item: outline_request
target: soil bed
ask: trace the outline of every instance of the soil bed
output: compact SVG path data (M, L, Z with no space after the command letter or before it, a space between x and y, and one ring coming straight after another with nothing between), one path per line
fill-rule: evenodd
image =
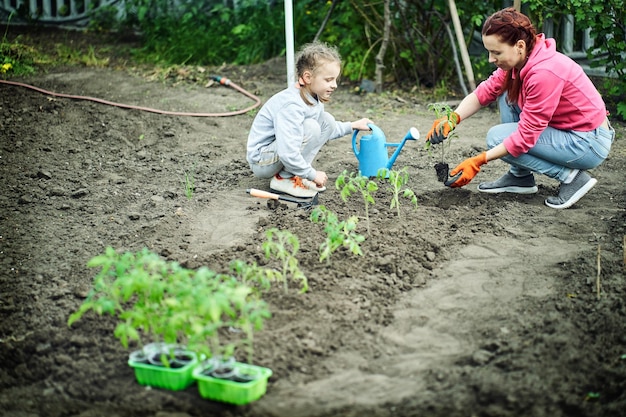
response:
M545 207L544 198L557 192L557 182L539 176L537 195L487 195L476 192L477 183L499 177L508 167L497 161L486 165L470 185L452 190L439 182L433 168L440 152L423 150L422 140L406 144L392 168L408 167L410 187L418 196L418 208L401 199L401 218L390 207L391 191L382 184L369 211L372 232L367 236L363 202L356 195L345 203L332 185L318 200L342 219L359 215L358 232L366 236L361 257L342 250L320 264L318 249L325 237L321 225L309 221L310 212L284 202L278 204L247 195L248 188L268 189L268 182L253 177L245 160L246 136L255 112L233 117L177 117L52 96L21 87L0 84L0 179L3 183L0 203L0 415L16 417L47 416L179 417L204 415L289 417L388 416L465 416L604 417L626 415L626 281L624 265L626 144L623 124L614 123L619 136L606 162L591 173L599 182L589 194L571 209L560 211ZM300 240L299 262L309 281L310 291L299 295L294 285L286 295L279 285L267 295L273 316L256 338L254 363L273 370L265 397L247 406L234 407L201 399L196 385L178 393L138 386L127 363L128 353L112 335L113 322L90 316L67 328L67 319L88 293L94 273L85 264L107 246L135 251L146 247L191 269L204 265L223 271L232 259L265 262L261 247L267 229L274 227L293 232ZM47 90L172 111L223 112L251 105L249 99L233 89L190 82L186 74L168 75L166 83L147 78L145 70L119 70L117 60L104 68L60 68L21 81ZM432 122L427 97L401 92L372 95L354 95L349 85L342 85L326 108L342 121L368 116L385 132L388 142L399 142L413 125L425 134ZM257 66L211 69L265 100L287 84L281 59ZM485 109L458 126L458 135L445 155L451 167L485 149L484 136L499 117L492 109ZM326 145L315 164L334 180L344 170L358 170L349 136ZM190 200L185 194L184 173L193 171L196 187Z

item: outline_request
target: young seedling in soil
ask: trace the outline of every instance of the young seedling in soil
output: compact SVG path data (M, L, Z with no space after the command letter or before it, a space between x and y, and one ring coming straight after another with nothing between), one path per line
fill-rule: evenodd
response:
M352 216L348 219L340 222L337 215L322 205L315 208L312 212L310 216L311 221L315 223L323 223L325 232L327 236L324 242L319 246L320 255L319 262L326 260L330 264L330 258L333 253L343 246L355 255L363 255L362 251L359 244L365 240L365 237L355 232L358 222L358 216Z
M271 268L266 268L258 266L256 262L249 264L241 260L234 260L229 263L230 272L233 272L238 279L245 284L250 285L253 289L259 293L267 291L271 288L272 283L281 280L281 273Z
M287 230L280 230L276 228L272 228L266 231L267 240L262 245L266 259L276 258L281 264L281 269L278 275L283 282L285 293L288 289L287 278L291 277L292 280L301 282L300 294L308 291L308 282L306 277L299 267L298 260L296 256L299 250L299 241L297 237Z
M151 335L155 342L164 341L170 343L176 341L170 338L163 317L159 312L159 303L163 297L167 276L173 274L182 275L168 267L165 262L156 255L146 250L136 253L127 252L123 254L116 253L114 249L109 247L104 253L91 259L86 266L101 269L94 279L93 288L77 311L70 315L68 322L69 327L86 313L91 310L100 315L108 314L117 317L120 321L114 330L114 334L125 348L129 348L129 342L134 340L143 345L140 335L144 333Z
M401 192L404 197L409 198L412 204L417 208L417 198L413 190L405 186L408 182L409 176L407 168L405 167L398 171L382 169L378 174L378 178L382 180L388 180L392 190L392 197L390 205L390 209L396 208L399 220L401 217L399 196Z
M358 190L362 196L365 208L365 213L368 235L370 234L370 222L368 209L370 204L376 204L372 194L373 193L378 190L378 184L367 177L354 172L349 173L345 169L338 177L335 183L337 190L338 188L342 199L345 203L350 195Z
M267 304L256 295L251 287L241 283L231 276L216 273L204 267L199 269L194 278L194 284L187 287L184 294L178 294L177 299L169 301L174 305L178 305L181 313L179 319L186 323L186 335L189 348L207 357L227 360L233 356L237 346L244 346L250 364L252 360L254 332L261 330L265 320L271 317ZM229 336L226 342L220 335L225 333Z
M448 104L444 103L431 103L427 106L429 110L434 111L436 120L445 116L448 124L451 129L454 127L454 123L451 119L451 116L454 112ZM448 179L449 171L449 166L445 161L445 140L441 144L441 160L434 165L437 175L437 177L440 182L444 182ZM455 134L454 130L452 130L447 137L448 147L451 146L451 141ZM430 151L431 142L427 142L426 147Z
M192 199L195 188L195 176L194 178L195 163L189 171L185 170L184 173L183 183L186 197L190 200Z

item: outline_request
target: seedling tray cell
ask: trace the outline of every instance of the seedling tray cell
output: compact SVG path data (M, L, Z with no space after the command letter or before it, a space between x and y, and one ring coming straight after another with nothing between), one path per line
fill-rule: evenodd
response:
M266 392L267 382L272 373L270 369L254 365L236 362L235 367L244 371L248 370L252 372L256 371L259 372L259 377L249 382L237 382L230 380L216 378L202 374L203 366L196 367L193 373L193 377L197 380L199 391L201 398L238 405L243 405L257 400L263 396Z
M148 386L170 390L177 391L185 389L194 383L193 373L194 369L198 363L198 359L194 358L191 362L180 368L170 368L130 361L127 363L134 369L137 382L141 385Z

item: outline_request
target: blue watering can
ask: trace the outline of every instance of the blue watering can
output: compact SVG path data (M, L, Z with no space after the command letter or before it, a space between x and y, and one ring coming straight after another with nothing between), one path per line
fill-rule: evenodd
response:
M365 135L360 138L360 149L357 149L356 141L359 131L355 130L353 134L352 143L354 153L359 162L359 167L360 175L369 177L373 177L377 176L380 169L390 170L406 141L418 139L420 135L418 130L413 126L400 143L386 143L386 138L381 129L372 124L368 124L372 132L370 135ZM394 153L389 158L387 147L397 147Z

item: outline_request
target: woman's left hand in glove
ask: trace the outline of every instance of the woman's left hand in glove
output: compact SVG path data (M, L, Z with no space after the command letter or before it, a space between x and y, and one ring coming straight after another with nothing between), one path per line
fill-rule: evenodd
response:
M451 179L445 182L445 185L454 188L462 187L468 184L480 170L480 166L487 164L486 150L480 154L474 157L466 159L450 172ZM453 178L459 175L457 178Z

